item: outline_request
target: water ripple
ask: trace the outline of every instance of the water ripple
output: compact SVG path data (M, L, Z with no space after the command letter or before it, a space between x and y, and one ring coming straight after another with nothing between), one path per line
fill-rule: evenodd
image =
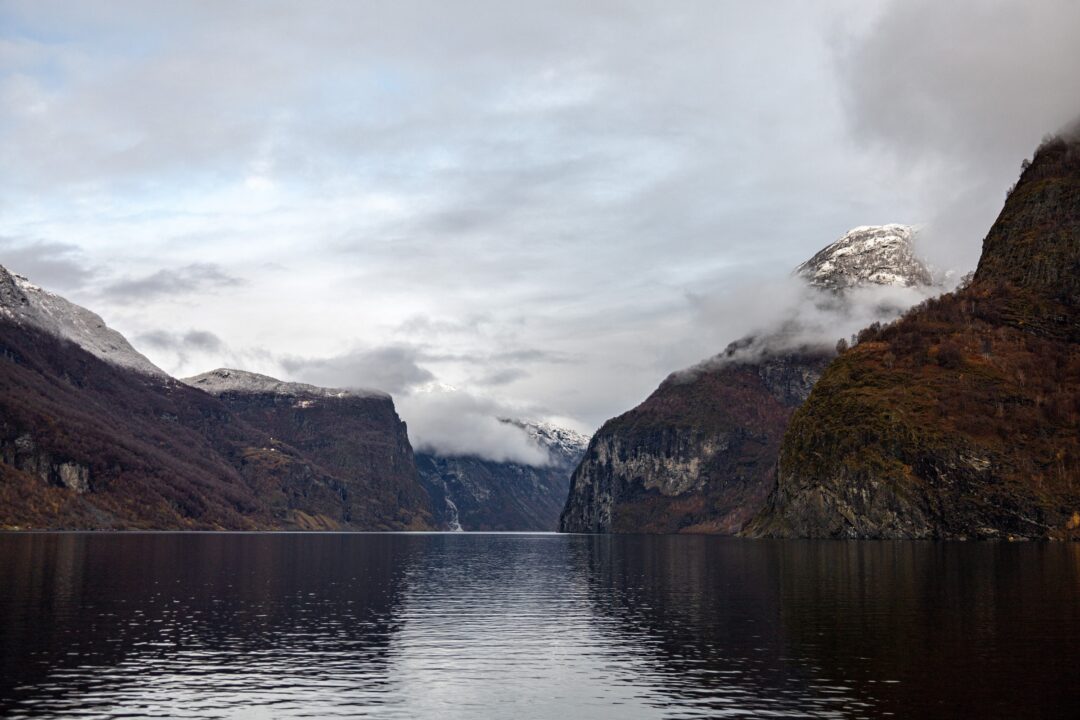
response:
M1080 554L1075 546L759 543L711 538L600 538L545 535L456 535L441 535L0 535L1 715L7 717L240 718L374 717L379 718L714 718L725 717L838 718L973 715L995 717L1052 716L1080 700L1077 676L1061 661L1080 640Z

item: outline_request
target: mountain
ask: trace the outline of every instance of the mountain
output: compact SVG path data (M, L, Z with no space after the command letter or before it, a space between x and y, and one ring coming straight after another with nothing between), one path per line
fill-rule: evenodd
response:
M427 528L432 520L428 495L417 479L417 469L405 424L397 415L391 396L380 391L331 389L281 381L264 375L233 369L219 369L184 379L184 383L214 395L237 417L247 424L296 449L310 462L335 478L342 495L344 523L365 528Z
M323 456L310 455L244 420L218 397L176 381L149 362L91 312L44 291L0 267L0 527L84 529L105 528L188 529L294 529L319 528L396 529L425 526L426 498L406 517L399 507L384 515L382 506L373 503L371 513L357 514L354 506L365 501L350 493L350 480L323 466ZM399 440L402 429L390 406L381 410L386 421L385 434L376 444ZM406 466L413 462L405 444L399 461Z
M693 368L669 376L641 405L605 423L592 439L582 461L572 475L570 492L560 519L561 532L736 533L762 508L773 485L780 442L793 412L804 400L836 352L833 343L807 342L797 317L770 334L740 339L717 356ZM914 256L911 228L899 225L857 227L794 270L809 288L807 301L828 317L842 318L850 309L849 291L871 286L924 287L931 283L931 271ZM879 318L895 317L901 309L884 302L870 309Z
M935 283L932 272L915 254L913 244L914 231L911 227L897 224L879 226L862 226L854 228L796 268L795 274L815 288L838 291L871 285L906 287L930 286Z
M88 310L33 284L26 278L0 267L0 319L25 327L32 327L77 345L94 356L118 366L134 370L147 375L166 378L167 374L134 349L121 334L107 327L102 318Z
M419 452L416 457L422 483L428 492L442 527L457 530L533 530L548 531L556 529L568 488L570 475L582 457L589 439L574 431L547 423L537 423L501 418L501 422L519 428L533 445L545 451L550 459L548 464L540 466L511 462L498 462L474 456L453 456Z
M747 529L749 534L800 537L934 538L1080 538L1080 140L1071 135L1046 142L1026 167L985 239L978 267L968 286L917 307L895 323L862 331L858 344L833 361L793 419L782 444L777 486L765 510Z

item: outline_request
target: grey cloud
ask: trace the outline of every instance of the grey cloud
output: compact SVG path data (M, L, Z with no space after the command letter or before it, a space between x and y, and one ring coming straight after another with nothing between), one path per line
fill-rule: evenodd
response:
M897 161L899 170L922 179L927 226L923 234L924 249L938 263L964 270L973 266L981 240L999 210L1006 189L1016 180L1022 159L1029 157L1044 134L1055 132L1080 113L1077 79L1080 68L1080 4L1069 0L1047 0L1038 2L965 0L953 3L929 0L894 0L868 33L841 47L838 58L842 76L846 81L848 116L857 135Z
M1010 167L1030 153L1043 135L1061 128L1080 113L1080 97L1075 93L1080 62L1080 5L1070 0L1045 0L1035 3L970 0L942 3L931 0L894 0L872 30L843 54L842 69L850 84L851 120L862 135L887 145L893 153L921 158L951 155L980 169L995 168L1004 153Z
M498 462L508 461L537 466L550 464L550 455L530 441L527 435L518 427L498 421L498 417L522 417L521 408L512 408L492 400L458 390L442 389L410 395L395 401L399 411L408 424L410 439L416 449L446 455L475 456Z
M215 352L224 349L224 342L216 335L208 331L200 331L194 330L184 334L183 341L187 346L206 351Z
M22 274L36 284L48 289L60 291L79 288L86 284L95 274L94 270L88 267L79 247L72 244L39 240L27 241L18 238L0 237L0 264L12 271Z
M211 332L203 330L191 330L184 333L174 333L163 330L155 330L141 333L136 336L136 342L162 350L169 350L179 352L185 351L220 352L226 348L225 344L218 336Z
M143 301L167 297L185 295L198 292L205 292L227 287L235 287L243 284L243 280L229 274L217 265L209 263L193 263L177 269L163 269L143 277L118 281L106 286L101 293L108 299L121 302Z
M521 379L528 377L529 373L519 368L506 368L493 371L473 380L474 383L480 386L499 386L509 384Z
M295 379L321 386L351 388L368 388L380 390L396 395L404 393L418 385L434 380L434 374L417 364L420 356L415 348L402 345L358 350L332 357L320 358L285 357L280 360L282 367Z
M531 348L491 352L458 353L440 352L428 350L423 351L422 358L430 362L455 362L473 365L496 365L506 363L544 363L563 364L571 362L572 358L567 353Z
M178 378L213 367L224 365L233 366L241 363L237 361L246 354L257 358L257 353L238 354L232 351L220 337L210 331L194 329L183 332L175 332L163 329L157 329L138 333L132 338L133 344L162 367Z

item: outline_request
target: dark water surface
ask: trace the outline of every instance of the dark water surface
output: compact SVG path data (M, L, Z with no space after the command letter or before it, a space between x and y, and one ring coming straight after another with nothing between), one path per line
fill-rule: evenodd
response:
M573 720L591 718L791 717L1080 717L1080 544L978 544L746 541L705 537L599 537L540 535L192 534L0 534L0 716L493 718Z

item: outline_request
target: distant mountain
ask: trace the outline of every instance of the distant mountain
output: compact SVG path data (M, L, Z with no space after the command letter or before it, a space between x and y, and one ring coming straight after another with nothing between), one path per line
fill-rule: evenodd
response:
M765 511L747 528L750 534L794 537L897 538L1080 538L1080 138L1064 136L1043 145L1023 173L986 238L978 267L970 284L916 308L893 324L860 332L860 342L833 362L792 420L780 453L778 483Z
M337 528L394 529L430 527L427 498L416 484L411 450L389 396L319 399L314 408L293 409L288 399L278 405L254 394L241 404L177 382L149 362L91 312L36 287L0 267L0 528L286 529ZM291 436L297 445L283 439L294 418L321 420L328 404L347 406L334 413L334 425L363 429L340 446L339 456L315 442L300 450L310 437L298 431ZM371 490L363 483L371 474L349 472L350 467L368 462L377 473L386 470L386 482ZM407 480L400 490L392 485L403 477Z
M736 534L763 506L774 483L780 443L793 412L805 399L835 353L835 341L812 345L799 340L804 330L794 317L770 334L745 338L731 344L723 353L666 379L641 405L605 423L592 439L582 461L572 475L570 492L559 521L563 532L675 533L680 532ZM929 268L914 255L911 228L900 225L855 228L794 270L812 289L806 300L839 317L847 308L847 292L871 286L926 287L933 281ZM881 320L895 317L902 309L883 304L872 309Z
M416 457L421 479L430 496L441 525L447 529L478 530L555 530L568 491L570 474L581 458L588 443L588 438L574 431L546 423L536 423L502 418L502 422L520 429L533 445L547 452L549 463L541 466L487 460L474 456L450 456L419 452Z

